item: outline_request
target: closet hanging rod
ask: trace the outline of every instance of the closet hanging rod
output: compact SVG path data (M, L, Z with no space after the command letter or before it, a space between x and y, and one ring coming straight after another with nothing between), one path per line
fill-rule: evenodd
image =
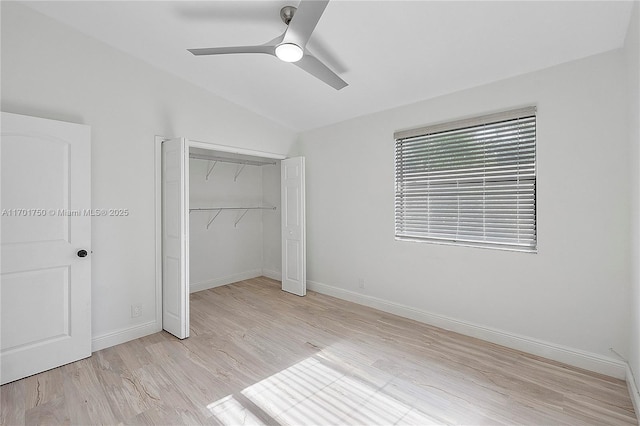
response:
M207 230L214 221L220 214L222 210L243 210L243 212L239 218L234 222L234 227L237 227L238 224L247 213L250 210L276 210L276 207L218 207L214 208L197 208L189 209L189 212L198 211L200 212L205 211L215 211L216 213L209 220L206 226Z
M268 161L248 160L236 159L224 157L212 156L197 154L189 154L189 158L192 159L221 162L228 163L248 165L258 166L269 165L274 165L277 163L274 161Z
M229 210L253 210L257 209L272 210L276 210L276 207L215 207L211 208L190 208L189 210L190 212L197 211L208 211Z

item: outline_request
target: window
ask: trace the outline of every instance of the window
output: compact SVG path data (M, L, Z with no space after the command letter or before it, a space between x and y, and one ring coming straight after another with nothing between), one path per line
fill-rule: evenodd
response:
M395 234L397 239L439 242L536 252L536 110L534 106L511 111L399 132L395 133Z

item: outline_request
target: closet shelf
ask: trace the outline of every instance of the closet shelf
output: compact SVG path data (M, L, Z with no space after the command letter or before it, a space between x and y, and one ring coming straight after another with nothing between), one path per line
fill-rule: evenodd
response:
M225 157L216 156L212 155L194 154L189 154L189 158L194 159L202 160L219 162L236 164L247 165L259 166L270 165L274 165L277 163L272 160L263 160L265 161L255 160L237 159Z
M189 156L190 159L204 160L209 162L206 175L205 180L209 180L209 177L218 162L236 164L238 165L237 169L234 176L234 183L247 165L255 166L274 165L277 163L272 160L259 160L239 159L206 154L190 153Z
M190 209L190 212L197 211L207 211L228 210L253 210L257 209L276 210L276 207L212 207L210 208L194 208Z
M253 207L222 207L200 208L195 208L189 209L189 212L217 212L209 220L207 224L206 229L208 229L213 222L223 210L244 210L243 214L234 222L234 227L237 227L237 225L247 213L250 210L276 210L276 207L270 207L257 206Z

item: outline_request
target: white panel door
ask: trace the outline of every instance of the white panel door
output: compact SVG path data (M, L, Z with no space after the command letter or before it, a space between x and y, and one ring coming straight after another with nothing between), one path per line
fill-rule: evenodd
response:
M305 206L305 166L304 157L294 157L281 161L281 188L282 210L281 214L282 226L282 290L301 296L306 295L306 259Z
M2 132L0 145L1 165L1 202L2 214L0 304L0 374L2 384L90 356L91 348L91 190L90 126L81 125L6 113L2 113Z
M188 196L188 182L189 170L188 144L185 138L176 138L162 142L162 279L163 329L181 339L187 338L189 334L189 284L188 221L187 212L189 207Z

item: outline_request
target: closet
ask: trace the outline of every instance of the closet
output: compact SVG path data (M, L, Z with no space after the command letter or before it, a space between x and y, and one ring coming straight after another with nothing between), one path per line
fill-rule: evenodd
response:
M189 336L189 293L264 275L282 281L282 289L300 296L306 295L306 281L304 197L304 157L287 158L283 155L241 149L177 138L160 140L161 200L161 250L162 278L161 287L163 328L181 339Z
M280 160L227 153L190 147L189 158L189 213L190 293L263 275L278 279L281 266L280 197Z

